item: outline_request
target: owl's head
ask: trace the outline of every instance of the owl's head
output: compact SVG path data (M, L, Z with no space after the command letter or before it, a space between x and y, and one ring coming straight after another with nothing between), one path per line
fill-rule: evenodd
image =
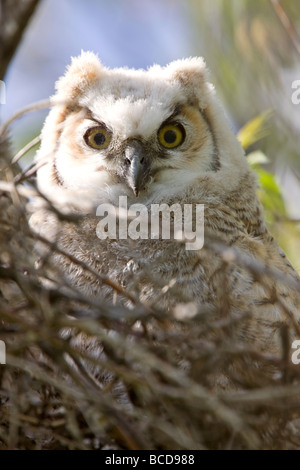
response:
M38 172L39 189L49 197L59 188L75 192L79 196L88 194L94 204L103 199L103 193L113 200L113 194L124 194L133 199L146 200L162 200L168 195L179 193L189 186L211 178L215 187L233 187L235 180L248 170L241 146L237 141L214 95L214 89L207 79L205 64L201 58L193 58L175 61L164 67L155 65L147 70L134 70L125 68L109 69L103 66L95 54L84 51L79 57L73 59L64 76L59 79L56 85L57 92L52 99L53 105L42 131L42 144L36 158L42 165Z

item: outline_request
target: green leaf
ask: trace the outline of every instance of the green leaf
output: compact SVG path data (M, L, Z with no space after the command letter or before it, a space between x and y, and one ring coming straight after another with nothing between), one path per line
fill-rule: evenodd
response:
M258 151L251 152L251 153L247 155L247 159L251 167L254 168L262 164L266 164L270 162L270 161L266 155L261 151L258 150Z
M280 186L276 179L275 175L259 167L256 170L259 176L259 181L260 185L259 196L262 203L269 219L274 220L278 218L287 216L285 205Z
M252 145L261 139L268 135L269 129L267 125L267 122L270 118L272 114L272 110L269 109L248 122L242 127L238 133L237 137L240 142L245 150Z

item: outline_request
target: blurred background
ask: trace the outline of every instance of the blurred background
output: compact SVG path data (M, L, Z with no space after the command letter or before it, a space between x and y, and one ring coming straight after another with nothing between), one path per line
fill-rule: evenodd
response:
M224 106L226 113L243 144L252 166L258 173L262 187L260 196L264 205L269 226L300 272L300 239L299 234L300 200L300 104L292 103L293 83L300 79L300 9L298 0L125 0L41 0L34 14L5 76L6 92L6 103L0 106L0 121L8 119L16 110L35 101L46 98L54 92L54 83L64 71L72 56L80 54L81 49L95 51L106 66L113 67L125 66L139 68L146 68L154 63L165 64L175 59L196 55L204 56L211 73L211 79ZM22 118L13 125L12 134L15 153L39 133L47 111L37 111Z

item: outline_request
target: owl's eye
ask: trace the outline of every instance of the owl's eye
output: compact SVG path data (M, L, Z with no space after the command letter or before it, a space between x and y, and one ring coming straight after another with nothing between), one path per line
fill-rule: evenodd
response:
M158 132L158 138L159 142L163 147L171 149L175 148L182 144L185 138L185 132L183 126L179 124L167 124L160 128Z
M87 130L84 136L85 142L92 148L100 150L105 149L109 146L111 139L111 135L109 131L105 128L100 126L96 126L98 127L94 127Z

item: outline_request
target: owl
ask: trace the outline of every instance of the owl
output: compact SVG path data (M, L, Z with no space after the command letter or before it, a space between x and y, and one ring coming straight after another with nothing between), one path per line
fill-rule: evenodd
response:
M257 180L249 167L242 148L229 124L210 84L204 61L200 58L177 60L164 67L155 65L146 70L136 70L124 68L111 69L104 67L94 53L85 52L73 59L65 75L58 80L50 112L43 127L41 146L36 155L38 189L61 212L78 216L77 223L61 220L47 208L41 208L31 217L31 224L36 232L59 246L60 251L52 254L53 262L65 282L87 297L103 298L105 302L117 302L113 288L100 280L97 274L137 297L143 304L179 315L184 311L191 316L193 311L218 312L238 320L234 334L241 341L262 352L275 353L280 349L280 329L283 324L298 324L300 304L298 275L267 229L257 194ZM151 236L151 226L140 237L118 236L122 216L119 210L115 226L117 237L99 235L99 218L97 208L120 208L120 199L125 199L128 207L148 210L149 215L154 207L203 207L203 244L196 249L188 249L185 242L175 237ZM192 211L192 223L197 225L197 212ZM170 225L174 224L174 215L170 214Z

